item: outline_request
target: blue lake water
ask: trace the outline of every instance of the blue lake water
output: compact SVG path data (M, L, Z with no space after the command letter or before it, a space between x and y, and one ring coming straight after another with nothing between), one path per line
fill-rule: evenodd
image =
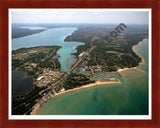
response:
M12 39L12 50L17 50L15 49L23 48L39 46L54 46L52 45L59 46L63 46L61 47L63 48L59 49L58 54L60 56L59 60L61 65L61 69L63 72L67 72L75 62L76 60L76 58L72 55L71 54L76 52L76 47L85 44L81 42L64 42L64 39L68 36L72 34L78 28L72 27L63 27L61 28L57 28L49 29L45 31L35 34L22 37L18 38Z
M39 46L53 46L53 45L57 46L61 46L63 47L59 49L57 53L60 56L59 61L61 65L61 69L63 72L67 72L76 61L77 60L74 55L71 55L71 54L76 52L76 50L75 48L80 45L81 45L85 44L81 42L64 42L64 39L68 36L72 34L78 28L68 27L65 27L61 28L57 28L49 29L40 33L35 34L22 37L14 39L12 39L12 50L15 50L21 48L25 48ZM19 95L23 94L29 90L32 89L33 80L32 77L23 78L23 77L25 74L24 72L16 71L12 71L12 89L13 95Z
M63 94L51 99L46 103L39 109L38 114L47 115L148 115L148 102L149 104L148 97L148 39L145 39L141 44L137 45L135 49L145 60L145 64L139 65L137 69L132 69L121 72L122 77L117 77L113 75L107 74L106 75L110 75L110 77L119 79L122 83L122 85L112 85L108 86L104 85L78 90ZM59 60L61 64L61 71L66 72L69 70L76 60L76 58L70 54L76 52L75 48L80 45L84 44L81 42L64 42L65 38L76 30L76 28L72 28L59 28L49 29L40 33L14 39L12 39L12 50L18 49L24 47L31 47L40 46L55 45L63 47L57 51L60 56ZM105 76L105 74L99 76L101 77ZM100 78L97 75L96 78Z
M145 39L141 44L137 45L135 49L138 53L140 55L144 58L145 62L144 64L140 64L137 68L137 69L131 69L121 72L122 77L117 77L113 75L107 74L108 73L100 74L100 77L96 76L95 79L104 77L110 75L110 77L119 79L121 81L122 85L109 85L111 86L102 85L94 87L78 90L63 94L53 98L43 105L39 110L37 114L42 115L147 115L148 113L148 107L149 103L148 98L148 62L148 49L148 39ZM139 69L143 69L141 70L137 70Z

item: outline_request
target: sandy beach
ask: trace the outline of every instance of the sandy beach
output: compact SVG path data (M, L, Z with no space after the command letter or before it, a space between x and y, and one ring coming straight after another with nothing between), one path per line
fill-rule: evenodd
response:
M141 61L140 64L144 64L145 62L143 58L135 49L135 47L143 42L146 38L142 38L144 39L138 43L138 44L133 46L132 49L136 54L137 55L140 57L141 57Z
M132 67L134 68L130 68L118 69L117 72L119 73L123 71L125 71L129 69L136 69L136 67Z
M62 94L77 90L84 88L87 88L100 85L108 85L121 84L121 83L118 79L114 78L109 78L107 79L99 79L94 82L96 83L92 83L85 85L83 85L83 86L72 89L71 89L57 93L54 93L56 94L52 97L55 97ZM138 64L144 64L145 62L142 56L141 56L136 52L135 47L141 43L142 43L145 38L143 40L138 43L138 44L133 46L132 49L138 56L142 58L141 62ZM33 108L32 113L31 111L31 115L36 115L37 112L40 107L40 104L37 103ZM131 69L136 69L141 70L136 67L131 67L133 68L129 68L119 69L117 71L118 73Z
M121 83L118 79L114 78L110 78L106 79L99 79L94 82L96 83L92 83L84 85L83 86L72 89L71 89L57 93L56 94L55 96L60 95L64 93L70 92L71 91L78 90L83 88L87 88L99 85L106 85L117 84L121 84Z
M92 83L84 85L83 86L72 89L71 89L57 93L54 93L56 94L52 97L55 97L62 94L77 90L84 88L87 88L100 85L108 85L108 86L116 84L121 84L121 83L118 79L114 78L110 78L106 79L99 79L94 82L96 83ZM31 115L36 115L37 112L40 107L40 105L38 102L33 108L32 113L31 111Z
M132 49L136 54L137 55L140 57L141 57L141 62L138 64L144 64L145 62L142 56L138 54L138 53L135 49L135 47L144 41L144 39L145 39L147 38L143 38L143 40L138 43L138 44L133 46ZM137 69L137 67L134 67L130 68L118 69L117 72L119 73L123 71L125 71L129 69Z

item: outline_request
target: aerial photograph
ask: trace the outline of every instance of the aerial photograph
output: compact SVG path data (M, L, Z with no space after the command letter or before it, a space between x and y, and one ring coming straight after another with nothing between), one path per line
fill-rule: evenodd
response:
M9 9L10 15L9 21L10 29L10 65L11 79L10 92L11 115L97 115L149 115L150 104L149 103L149 95L150 87L149 83L150 63L149 49L150 43L149 11L145 10L105 9Z

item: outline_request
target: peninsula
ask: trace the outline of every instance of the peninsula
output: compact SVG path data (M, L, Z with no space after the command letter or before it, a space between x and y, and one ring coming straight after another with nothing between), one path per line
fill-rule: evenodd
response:
M59 56L56 52L62 47L58 46L43 46L28 48L23 48L12 51L12 70L25 71L28 75L33 76L34 82L33 89L24 95L18 96L13 96L12 101L12 115L18 115L35 114L39 107L43 105L43 103L52 98L58 95L68 92L83 88L86 88L98 85L103 85L116 84L120 85L121 83L118 79L114 78L110 78L100 79L96 80L92 78L94 74L101 73L110 73L119 76L121 75L118 72L124 69L133 68L139 65L140 62L142 62L142 58L137 55L133 50L133 46L138 44L143 38L147 37L148 33L146 31L138 32L133 31L122 34L112 40L112 42L108 42L105 37L108 35L110 29L106 29L105 26L95 26L90 25L86 26L78 26L78 29L69 36L65 38L65 41L72 41L83 42L86 44L76 47L77 52L72 55L76 56L77 60L72 66L68 72L61 72L61 65L59 61Z

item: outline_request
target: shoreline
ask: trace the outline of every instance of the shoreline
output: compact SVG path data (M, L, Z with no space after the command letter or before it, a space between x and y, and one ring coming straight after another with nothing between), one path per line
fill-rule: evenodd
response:
M146 39L148 38L143 38L143 40L139 42L138 43L138 44L133 46L132 49L136 54L137 55L140 57L141 57L142 60L141 61L139 64L144 64L145 62L144 58L138 53L135 49L136 46L141 44L145 39Z
M55 95L51 98L53 98L60 95L70 92L77 90L84 89L84 88L88 88L101 85L105 85L108 86L116 84L121 84L121 83L118 79L114 78L110 78L106 79L99 79L94 82L96 83L85 84L87 85L82 85L82 86L71 89L57 93L55 93ZM30 114L33 115L37 115L37 112L41 106L40 105L39 103L38 103L34 105L32 110Z
M144 38L139 42L137 42L139 43L133 46L132 45L132 49L136 54L137 55L140 57L141 57L141 61L138 66L129 68L119 69L117 71L118 73L131 69L137 69L137 67L141 64L145 64L145 62L144 58L140 55L139 54L135 49L136 46L140 44L146 39L147 39L149 38Z
M94 82L96 83L85 84L87 85L82 85L82 86L71 89L57 93L56 93L54 97L62 94L76 90L80 90L79 89L92 87L98 85L104 85L117 84L121 84L121 83L118 79L114 78L110 78L106 79L99 79Z
M78 87L64 91L58 93L54 93L56 94L51 98L57 97L56 96L64 94L70 92L77 90L81 90L80 89L92 87L100 85L106 85L108 86L116 84L121 84L121 83L118 79L114 78L109 78L107 79L98 79L94 82L96 83L92 83L84 85L80 87ZM136 54L137 55L142 59L138 66L129 68L119 69L118 68L117 72L120 73L127 70L132 69L137 69L137 68L140 64L144 64L145 63L144 58L140 55L139 54L135 49L136 46L140 44L145 40L143 39L147 39L148 38L143 38L140 42L132 47L132 49ZM41 107L39 103L38 103L36 104L34 105L36 106L33 106L32 112L29 114L33 115L37 115L37 112L40 108Z

